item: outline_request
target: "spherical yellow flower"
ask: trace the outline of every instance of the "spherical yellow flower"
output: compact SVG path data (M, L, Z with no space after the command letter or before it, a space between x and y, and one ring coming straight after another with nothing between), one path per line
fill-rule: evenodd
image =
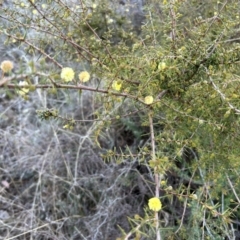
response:
M111 18L108 18L107 21L108 24L110 24L114 22L115 21Z
M156 211L157 213L157 211L161 210L162 206L162 204L159 198L155 197L152 197L154 198L149 199L148 205L150 209L151 210Z
M13 62L9 61L10 60L6 60L2 62L1 63L1 67L0 65L1 70L5 73L10 72L13 68Z
M83 71L78 75L81 82L85 82L89 81L90 77L90 75L87 71Z
M164 62L160 62L158 65L158 69L161 71L163 71L166 67L166 63Z
M112 84L112 88L117 91L121 91L120 90L122 86L122 83L119 79L118 81L114 81Z
M153 103L153 97L151 96L146 96L144 100L145 104L149 105Z
M19 95L24 96L29 92L29 88L20 88L22 89L18 89L17 92ZM28 86L29 84L25 81L20 81L19 84L19 86Z
M75 74L72 68L66 67L62 69L61 73L61 77L65 82L69 82L73 80L74 78L74 74Z
M166 185L166 181L164 180L163 180L159 183L164 186Z
M197 194L191 194L190 197L195 200L199 199L198 198Z

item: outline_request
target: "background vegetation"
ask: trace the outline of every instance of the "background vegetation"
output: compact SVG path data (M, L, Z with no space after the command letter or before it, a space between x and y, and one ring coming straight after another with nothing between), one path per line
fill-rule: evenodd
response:
M239 115L240 111L239 78L239 1L183 1L179 0L117 1L103 0L97 1L50 1L16 1L2 1L0 11L0 61L9 60L15 65L11 72L2 71L0 83L1 88L0 103L1 110L0 155L1 188L0 201L0 239L95 239L99 240L128 239L239 239L239 193ZM153 196L160 197L162 208L158 213L149 209L148 202ZM69 66L75 73L75 78L67 83L61 75L61 70ZM85 71L90 74L90 80L84 83L79 80L78 73Z

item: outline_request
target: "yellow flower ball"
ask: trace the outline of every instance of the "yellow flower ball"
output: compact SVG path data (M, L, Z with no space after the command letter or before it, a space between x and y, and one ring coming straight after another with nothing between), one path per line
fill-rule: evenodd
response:
M190 197L195 200L199 199L197 198L199 197L195 194L191 194Z
M65 82L69 82L73 80L74 78L75 73L74 72L72 68L66 67L62 69L61 73L61 77Z
M149 198L148 205L151 211L152 210L156 212L162 209L162 204L159 198L155 197L154 197L150 199Z
M29 88L20 88L22 89L18 89L17 92L19 95L24 96L29 92ZM20 81L19 84L19 86L29 86L29 84L25 81Z
M153 97L151 96L146 96L144 100L145 104L149 105L153 103Z
M90 77L90 75L87 71L83 71L77 76L79 76L79 80L82 82L86 82L89 81Z
M13 68L13 62L9 61L10 60L6 60L2 62L1 63L1 67L0 65L1 70L5 73L10 72Z
M166 185L166 181L164 180L163 180L159 183L164 186Z
M120 91L122 86L122 83L119 79L118 81L114 81L112 84L112 88L117 91Z
M114 22L115 21L111 18L109 18L108 20L107 18L107 23L110 24Z
M160 62L158 65L158 69L161 71L163 71L166 67L166 63L164 62Z

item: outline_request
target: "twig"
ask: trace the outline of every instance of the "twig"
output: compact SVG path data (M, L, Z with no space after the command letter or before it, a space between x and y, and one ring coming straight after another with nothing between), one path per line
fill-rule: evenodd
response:
M91 87L79 84L80 85L78 85L56 84L54 81L53 85L49 84L38 84L26 86L27 85L22 86L16 85L18 84L13 84L1 85L1 81L0 84L0 88L2 87L6 87L12 89L26 88L45 89L57 88L60 89L68 89L83 90L101 93L106 94L108 94L121 97L129 98L137 101L146 105L144 101L137 96L132 95L127 93L116 92L109 90L102 89L93 87ZM14 76L10 78L7 79L3 84L8 81L10 81L14 79L21 79L26 78L30 75L19 75L18 77ZM151 104L153 105L160 101L160 97L161 99L165 94L168 91L162 91L157 98L157 100L153 103ZM36 74L39 75L44 75L42 74Z
M151 138L152 160L155 161L156 161L155 144L155 139L154 134L153 123L152 112L149 112L149 120L150 130ZM155 196L158 197L159 197L159 190L160 186L159 179L159 175L157 171L157 167L155 167L154 169L155 185L156 183L155 192ZM157 210L155 213L156 235L156 240L161 240L161 237L159 227L159 218Z
M4 79L0 80L0 87L4 85L5 84L10 81L10 78L3 77L3 78Z
M226 174L227 179L230 186L239 204L240 204L240 200L237 194L231 181L228 175Z
M216 92L218 93L223 101L227 103L230 109L235 111L235 113L240 114L240 110L235 107L228 101L227 100L226 96L225 96L214 82L210 75L210 74L207 68L205 66L205 69L209 77L211 83Z

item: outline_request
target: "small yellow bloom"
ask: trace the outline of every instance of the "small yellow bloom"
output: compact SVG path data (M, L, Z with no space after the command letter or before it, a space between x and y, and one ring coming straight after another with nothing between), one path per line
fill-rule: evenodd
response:
M122 86L122 83L119 79L118 81L114 81L112 84L112 88L117 91L121 91L120 90Z
M158 70L163 71L166 67L166 63L164 62L160 62L158 65Z
M150 209L151 210L156 211L156 212L160 210L161 210L162 206L162 204L159 198L155 197L154 197L150 199L149 198L148 205Z
M78 75L81 82L85 82L89 81L90 77L90 75L87 71L83 71Z
M145 104L149 105L153 103L153 97L151 96L146 96L144 100Z
M107 23L110 24L114 22L115 21L111 18L108 18Z
M199 197L195 194L191 194L190 197L195 200L199 199L197 198Z
M159 183L164 186L166 185L166 181L164 180L163 180Z
M10 60L6 60L2 62L1 63L1 67L0 65L1 70L5 73L10 72L13 68L13 62L9 61Z
M67 124L63 126L63 129L66 129L73 130L73 126L71 124Z
M72 68L66 67L62 69L61 73L61 77L65 82L69 82L73 80L74 78L74 74L75 74Z
M24 96L29 92L29 88L20 88L22 89L18 89L17 92L19 95ZM19 84L19 86L28 86L29 84L25 81L20 81Z

